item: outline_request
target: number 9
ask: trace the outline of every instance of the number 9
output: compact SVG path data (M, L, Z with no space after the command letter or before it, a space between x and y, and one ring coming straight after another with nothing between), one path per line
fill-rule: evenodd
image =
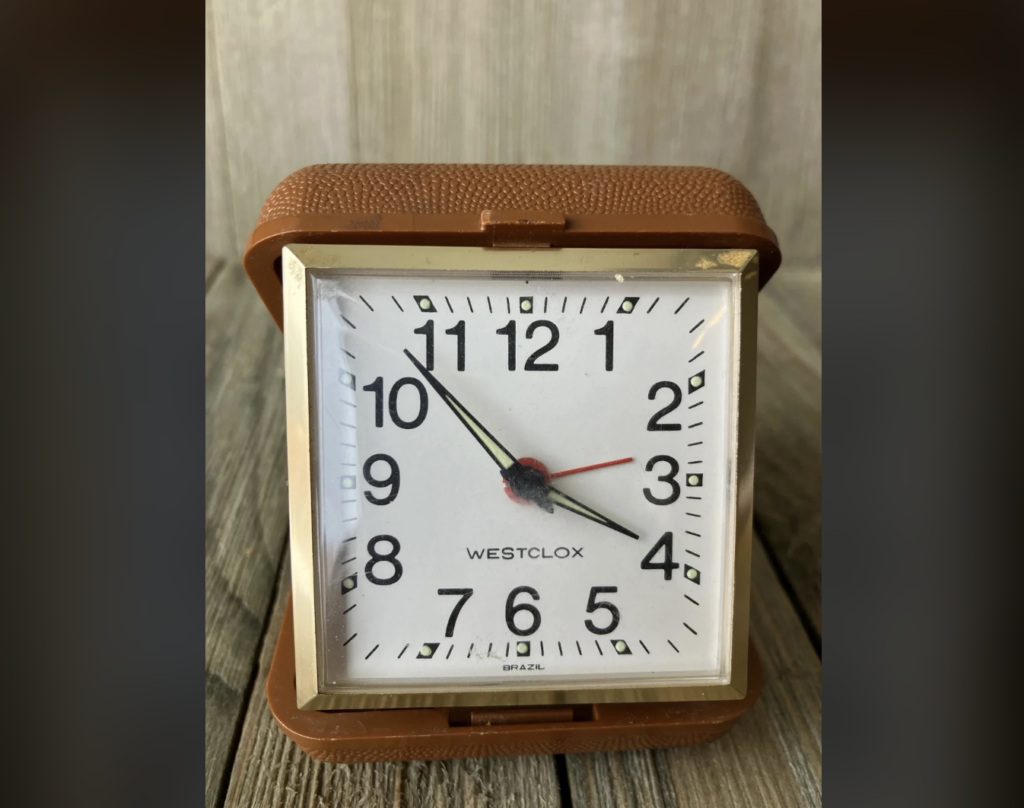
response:
M371 503L377 505L385 505L391 502L397 497L400 486L400 473L398 464L393 458L385 454L375 454L367 459L363 467L363 475L367 483L376 488L385 488L390 486L391 490L387 496L382 498L375 497L369 490L364 492L366 499ZM390 465L391 472L389 476L383 479L377 479L371 474L373 465L379 460Z

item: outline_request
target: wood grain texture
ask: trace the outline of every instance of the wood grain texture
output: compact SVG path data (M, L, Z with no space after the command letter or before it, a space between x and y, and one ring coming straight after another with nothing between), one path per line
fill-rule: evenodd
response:
M759 541L754 542L751 615L753 639L760 653L764 670L764 685L760 699L726 736L714 743L673 749L566 756L573 808L667 808L677 806L760 806L786 808L821 805L821 665Z
M352 38L348 26L347 4L321 0L299 3L279 2L275 0L209 0L208 32L215 31L215 67L225 148L223 155L231 201L216 212L234 223L233 235L209 231L216 223L207 218L209 250L228 239L232 246L230 260L240 260L244 243L255 224L262 201L282 178L303 166L316 163L358 161L352 146L355 135L353 116L355 109L351 93ZM212 137L208 131L208 156Z
M821 337L821 270L783 267L759 295L759 312L755 494L755 520L764 538L820 643L822 628L821 605L821 457L821 394L822 372Z
M259 660L259 672L247 710L225 806L316 806L322 808L333 806L412 808L520 808L524 806L551 808L561 805L553 756L348 765L319 763L306 755L279 730L268 708L264 688L290 588L287 558L282 569L281 581Z
M205 175L206 211L206 250L208 258L212 256L222 260L236 253L239 239L234 218L233 190L229 172L227 144L217 53L216 28L214 23L212 2L207 0L206 9L205 73L206 169Z
M217 275L207 296L206 383L207 433L206 489L206 805L216 805L233 755L280 564L287 525L287 494L285 470L285 415L281 336L239 265L229 265Z
M230 184L225 197L208 209L208 250L237 257L267 194L287 174L307 164L330 162L449 162L704 165L730 172L751 189L777 234L788 262L820 263L821 92L820 5L812 0L559 0L524 0L502 3L456 0L353 0L345 4L321 0L301 4L254 0L210 0L208 34L214 67L208 67L208 204L219 181Z

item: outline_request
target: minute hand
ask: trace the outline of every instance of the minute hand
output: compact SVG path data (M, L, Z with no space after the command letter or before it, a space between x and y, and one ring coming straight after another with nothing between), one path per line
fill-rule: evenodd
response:
M630 537L634 539L640 539L637 534L607 518L553 487L548 487L548 499L551 503L591 520Z
M405 353L428 382L447 405L456 415L477 441L502 470L507 470L517 463L516 458L502 446L480 422L475 419L444 385L442 385L426 367L419 362L407 348Z

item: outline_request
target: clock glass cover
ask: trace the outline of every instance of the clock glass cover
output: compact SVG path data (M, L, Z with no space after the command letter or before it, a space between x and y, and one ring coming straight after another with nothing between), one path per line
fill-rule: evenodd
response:
M302 386L303 397L289 393L289 421L300 407L308 432L289 432L290 453L305 440L309 477L307 509L311 568L299 563L297 575L308 575L317 693L341 695L553 691L660 686L708 687L730 683L735 639L739 350L741 289L756 273L756 255L746 250L709 261L696 250L565 250L527 253L459 248L292 247L285 252L285 270L298 280L285 286L289 385Z

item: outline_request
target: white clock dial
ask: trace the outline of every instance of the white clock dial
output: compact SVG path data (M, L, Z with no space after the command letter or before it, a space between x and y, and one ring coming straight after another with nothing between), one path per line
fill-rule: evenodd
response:
M464 687L515 681L525 687L673 680L688 685L729 681L733 550L731 442L735 417L733 285L728 279L656 276L620 282L612 278L486 278L457 273L376 275L311 269L312 421L316 451L316 599L320 688L327 693L360 686Z

